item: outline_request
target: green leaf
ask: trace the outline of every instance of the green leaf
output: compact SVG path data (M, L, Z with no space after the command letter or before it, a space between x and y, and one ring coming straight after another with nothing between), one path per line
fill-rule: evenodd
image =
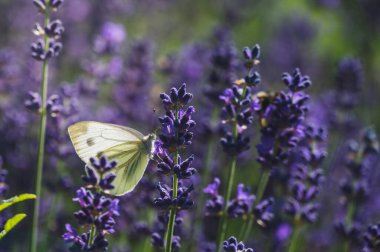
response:
M9 199L4 200L0 202L0 212L6 208L16 203L26 200L32 199L36 199L36 195L32 194L20 194L22 195L15 196Z
M26 217L26 214L22 214L24 213L20 214L17 214L11 218L7 220L4 226L4 228L0 233L0 240L12 229L22 220Z

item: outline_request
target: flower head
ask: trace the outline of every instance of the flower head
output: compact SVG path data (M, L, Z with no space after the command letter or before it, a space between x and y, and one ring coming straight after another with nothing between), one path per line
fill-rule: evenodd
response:
M115 232L116 217L119 216L119 199L112 199L105 196L98 190L94 192L87 188L82 187L76 191L76 197L72 199L80 205L80 210L76 211L74 215L80 225L85 226L89 226L96 230L95 234L90 234L91 230L80 235L70 224L66 224L66 232L63 236L63 238L66 242L70 242L77 246L83 250L93 251L94 250L106 250L108 246L108 242L106 236ZM82 176L82 179L90 185L89 188L97 188L104 191L114 188L111 184L115 177L115 176L111 171L116 166L116 162L109 162L106 157L103 156L98 159L94 158L90 158L90 165L85 166L86 175ZM95 237L90 238L93 235Z
M233 236L232 236L223 242L223 250L226 252L253 252L255 251L251 248L246 248L243 242L238 242L236 238Z

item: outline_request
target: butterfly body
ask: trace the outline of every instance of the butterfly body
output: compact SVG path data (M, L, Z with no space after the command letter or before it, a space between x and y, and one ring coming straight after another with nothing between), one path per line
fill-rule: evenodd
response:
M116 178L113 184L115 188L107 192L113 195L123 195L133 190L142 177L147 166L153 149L155 138L155 134L150 134L145 136L135 129L118 125L91 121L84 121L71 125L68 130L71 140L78 155L85 163L89 163L90 157L98 157L104 155L110 160L114 160L118 163L115 168Z

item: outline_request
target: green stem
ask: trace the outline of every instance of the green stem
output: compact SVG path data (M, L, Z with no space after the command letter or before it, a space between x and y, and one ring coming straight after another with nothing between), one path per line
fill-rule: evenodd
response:
M151 239L152 238L149 237L145 238L143 245L143 251L146 252L150 252L151 250L151 246L152 248L151 243Z
M257 188L256 201L255 199L256 204L255 205L261 201L268 183L270 176L270 170L266 169L265 169L262 174L260 179L258 189ZM249 217L248 223L244 233L243 240L244 241L246 241L252 229L254 221L254 216L252 213Z
M89 238L88 243L88 245L90 248L93 243L95 237L96 231L96 226L94 225L92 225Z
M348 206L347 212L345 220L346 226L350 228L352 224L353 217L355 213L355 202L351 200ZM348 252L350 249L350 242L347 238L346 240L343 244L343 251Z
M48 64L47 60L44 60L42 68L41 93L41 107L40 114L39 137L38 153L37 164L37 171L35 185L35 193L37 197L35 201L32 228L31 247L30 252L37 252L38 231L39 211L41 197L42 177L43 171L44 151L45 147L46 127L47 115L46 110L46 106L48 83ZM44 23L45 28L49 23L49 12L47 8L45 12ZM45 51L47 51L49 46L48 36L45 33L44 37Z
M243 224L240 230L238 238L240 239L238 240L242 240L242 237L246 236L245 235L245 231L247 230L247 226L249 223L249 221L245 219L243 219Z
M352 201L351 200L348 206L346 217L345 221L347 226L350 227L351 227L352 223L352 221L355 211L355 203Z
M349 228L351 228L353 219L355 214L355 204L356 206L355 198L354 198L350 200L349 201L345 221L346 226ZM361 146L354 160L356 164L360 164L363 160L364 152L364 146ZM348 252L350 249L350 240L348 239L347 238L343 245L343 251Z
M216 252L219 252L224 239L224 237L227 227L227 202L231 195L232 187L235 174L236 164L236 157L235 155L232 159L231 164L228 175L228 185L224 195L224 204L223 211L220 222L219 227L218 233L217 248Z
M172 246L172 239L174 231L174 227L176 212L176 208L174 205L170 210L169 222L168 222L166 238L166 245L165 252L171 252ZM177 197L178 189L178 179L176 175L174 175L173 178L173 198L175 198ZM176 160L175 164L177 164L178 159L178 155L177 154L175 160Z
M349 252L350 250L350 242L351 241L347 240L343 243L343 251L345 252Z
M250 233L253 226L253 225L255 218L253 214L250 214L248 218L249 218L247 222L249 223L245 226L245 228L243 232L242 240L245 241L246 241Z
M269 180L270 174L270 170L264 170L264 171L261 177L258 188L256 196L256 202L259 203L262 199L266 188Z
M224 198L224 203L223 210L219 225L218 232L217 248L216 252L219 252L220 250L221 245L224 239L224 237L227 227L227 203L231 195L232 187L234 179L236 166L236 162L237 160L236 155L235 155L231 157L231 164L228 175L228 179L227 190L225 191ZM233 136L236 141L238 134L237 126L238 127L236 120L233 124Z
M300 251L296 249L298 249L298 245L301 228L297 220L296 220L294 225L294 228L292 236L290 243L288 252L295 252Z

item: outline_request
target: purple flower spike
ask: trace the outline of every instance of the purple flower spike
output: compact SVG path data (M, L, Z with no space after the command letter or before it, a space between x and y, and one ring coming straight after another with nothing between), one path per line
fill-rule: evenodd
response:
M183 84L180 89L172 88L171 91L170 96L166 94L160 94L161 99L166 111L166 115L159 118L161 125L161 134L159 134L160 143L160 147L167 150L171 151L177 149L181 146L186 146L191 144L193 133L188 130L195 126L195 122L191 118L191 116L195 111L194 107L190 106L185 110L184 107L189 101L191 94L186 92L186 86L187 85Z
M223 242L223 250L226 252L253 252L255 251L251 248L246 248L243 242L238 242L236 238L233 236L232 236Z
M168 95L164 93L160 94L160 96L161 100L164 105L166 110L169 111L169 110L181 108L187 105L192 99L192 94L187 92L186 91L186 84L182 84L182 85L179 89L173 88L171 90L169 95Z
M348 92L348 93L352 92L353 93L360 91L362 88L363 83L364 79L363 72L363 68L362 64L358 59L350 58L343 58L339 63L338 68L338 72L336 77L336 81L337 89L344 92L344 93Z
M288 200L285 206L285 212L294 217L297 216L306 221L312 223L316 221L318 216L319 205L316 200L320 190L321 184L324 180L323 172L320 166L326 154L324 144L323 130L307 126L307 130L303 133L304 135L300 140L298 147L292 156L295 160L291 165L292 169L290 175L291 176L288 182L289 191L291 195Z
M193 136L192 129L196 124L192 118L195 108L187 105L192 99L193 95L186 90L186 84L182 84L180 88L173 87L168 94L164 93L160 94L160 98L165 111L165 115L158 118L161 125L158 139L155 144L155 150L153 156L157 163L157 169L159 173L169 176L173 176L173 180L178 182L172 186L176 188L176 195L174 195L174 189L163 183L158 183L157 188L159 196L154 199L153 205L159 209L169 211L171 216L170 221L175 223L168 225L168 221L160 221L160 224L165 226L152 234L152 242L155 247L161 248L165 246L168 248L163 239L167 228L173 227L172 234L176 225L175 231L182 222L178 217L182 210L190 209L194 203L189 194L194 190L194 185L185 186L183 181L191 178L197 171L192 165L194 159L194 155L190 155L186 160L181 158L180 151L191 144ZM180 245L180 237L174 235L170 237L173 250L179 249Z
M63 46L59 41L64 31L63 23L59 20L55 20L49 22L46 27L42 27L37 23L34 32L36 36L43 36L47 38L40 38L35 42L31 44L31 56L35 59L39 61L46 61L53 57L58 56ZM34 5L38 8L41 13L49 13L50 9L55 10L60 7L64 0L52 0L48 1L42 0L33 0ZM47 48L44 47L47 46Z
M282 77L282 79L286 86L293 92L297 92L305 89L311 86L311 84L312 84L310 79L309 76L303 76L298 68L297 67L291 76L289 73L284 73Z
M235 47L229 31L226 27L221 27L215 31L215 37L217 37L217 41L216 45L212 49L210 58L211 66L211 72L208 77L208 81L209 85L205 91L206 96L216 105L220 104L219 99L220 94L222 94L224 90L230 87L232 83L236 80L236 73L241 69L241 65L239 61L239 57L238 52Z
M99 189L106 191L114 188L112 184L113 181L116 177L112 170L116 166L116 162L109 162L106 157L103 156L98 159L94 158L90 158L90 164L85 166L85 175L81 178L88 184L87 189L83 187L77 190L76 197L72 199L80 205L80 210L76 211L74 215L80 225L87 226L92 226L96 227L96 234L92 241L89 241L90 237L90 233L88 232L79 236L76 230L72 228L70 224L66 224L66 228L67 232L63 235L64 241L74 243L82 249L87 251L102 250L106 250L108 246L108 242L105 236L114 233L116 223L115 219L119 214L119 200L108 198L101 194ZM96 192L91 191L91 189L96 188Z

